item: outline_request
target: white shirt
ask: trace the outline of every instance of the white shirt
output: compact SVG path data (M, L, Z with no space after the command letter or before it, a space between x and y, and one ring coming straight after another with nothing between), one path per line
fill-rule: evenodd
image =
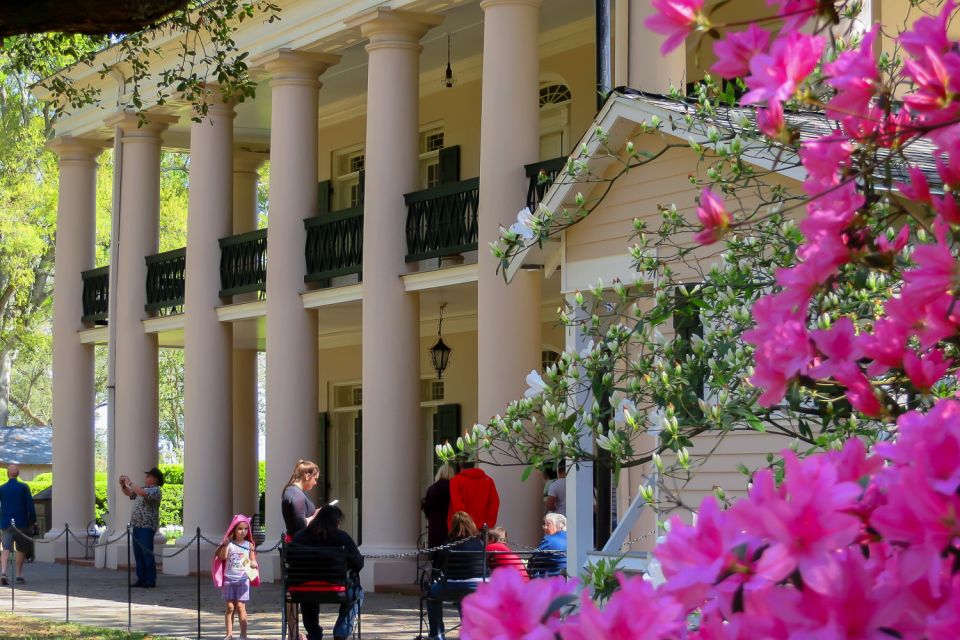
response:
M566 478L558 478L552 482L548 490L547 495L556 498L556 507L554 512L566 516Z
M249 553L245 546L241 546L230 542L228 545L225 563L224 578L229 581L233 582L242 580L247 578L244 567L248 559Z

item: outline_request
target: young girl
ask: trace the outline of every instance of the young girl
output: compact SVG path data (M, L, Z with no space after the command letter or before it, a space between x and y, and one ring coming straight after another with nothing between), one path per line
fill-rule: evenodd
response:
M238 615L240 627L240 638L247 639L247 616L245 604L249 599L250 586L258 586L260 583L254 543L251 530L250 518L239 514L234 516L215 553L212 565L212 574L215 585L222 589L222 596L226 604L225 620L226 624L226 640L233 639L233 617L235 611Z

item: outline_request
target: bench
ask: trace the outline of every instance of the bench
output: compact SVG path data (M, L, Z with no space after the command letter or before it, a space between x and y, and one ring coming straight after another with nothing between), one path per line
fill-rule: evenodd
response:
M358 574L348 566L345 552L342 547L319 547L296 544L289 544L281 546L283 593L285 602L293 604L331 604L351 606L358 605L355 637L361 638L361 618L359 592L360 583ZM286 634L286 621L284 620L284 634ZM297 631L299 634L299 620L297 620ZM284 606L284 618L287 612Z
M490 575L498 566L497 559L506 556L515 556L509 560L522 563L524 572L530 579L557 576L566 576L565 570L556 567L549 556L566 556L566 552L544 551L532 549L504 551L471 551L455 549L430 555L422 554L418 559L421 592L420 607L420 632L417 640L425 640L424 627L426 617L425 606L429 601L457 605L458 609L463 599L474 591L468 587L488 581ZM460 582L448 576L476 575L479 568L479 574L474 582ZM437 586L438 595L430 595L434 586ZM449 632L458 628L458 624L445 631Z

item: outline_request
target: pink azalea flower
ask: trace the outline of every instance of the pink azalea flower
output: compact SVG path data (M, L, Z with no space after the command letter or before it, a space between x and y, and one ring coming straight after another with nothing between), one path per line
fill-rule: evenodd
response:
M922 113L939 111L951 104L960 86L960 79L958 75L960 64L960 56L953 52L942 54L927 46L922 57L904 62L904 72L914 83L917 89L904 97L904 103L913 109Z
M940 400L926 415L915 410L902 415L897 421L899 437L895 443L880 443L876 448L879 455L901 466L915 466L923 472L929 485L936 491L948 496L955 494L960 486L960 400Z
M756 324L755 328L742 334L747 343L755 345L756 371L750 379L751 384L765 390L758 400L762 406L772 406L781 400L785 394L787 384L798 375L806 373L814 355L806 327L806 304L798 307L791 302L789 297L782 294L763 296L754 304L752 311Z
M918 167L911 167L908 169L909 183L896 183L896 187L903 195L912 200L927 204L931 204L931 197L929 184L922 170Z
M860 369L856 368L839 372L834 376L837 381L845 387L845 395L853 408L868 417L879 417L883 412L883 407L878 398L872 385Z
M656 12L645 21L645 26L652 31L668 36L666 40L661 47L661 53L666 54L679 46L703 18L702 12L703 0L652 0L651 4Z
M854 370L859 371L857 361L863 357L862 349L856 341L855 327L849 317L841 317L828 329L811 332L811 337L821 353L826 356L826 360L810 370L809 374L813 377L823 378L834 377L839 374L848 373Z
M910 230L908 225L903 225L892 241L888 239L886 235L878 235L875 239L875 244L878 250L885 253L897 254L907 245L909 238L909 234Z
M757 109L756 114L756 119L758 130L769 138L786 143L790 140L790 132L784 119L782 104L778 102L774 102L764 109Z
M819 7L819 0L767 0L768 6L778 6L777 15L784 18L784 30L789 31L795 29L803 24L816 14Z
M953 361L946 359L942 351L938 349L933 350L918 357L913 351L909 351L905 354L903 367L914 386L922 392L927 393L933 385L943 377Z
M784 36L777 38L768 53L755 56L750 62L751 75L746 78L746 83L751 90L741 98L741 104L753 104L763 102L785 102L793 97L802 83L815 68L823 49L824 41L822 37L792 32Z
M493 572L490 581L479 585L476 592L463 600L461 637L465 640L554 640L556 631L560 623L559 616L555 615L543 623L543 619L551 604L560 596L574 593L578 582L559 577L525 581L519 572L508 567L501 567Z
M927 305L916 305L901 297L890 298L885 304L885 310L888 318L919 339L921 349L928 349L940 341L954 334L957 328L960 312L960 308L955 308L952 296L946 293Z
M955 634L960 627L960 573L952 577L948 596L940 607L926 619L925 636L929 638L947 638Z
M830 77L828 82L837 92L827 105L826 116L843 121L849 117L857 117L867 111L879 81L879 74L873 50L873 44L878 29L875 27L864 36L858 49L841 53L835 61L826 65L824 70Z
M907 337L907 329L902 325L889 319L885 318L877 321L874 325L873 333L864 333L857 337L864 354L874 361L867 367L867 374L871 376L881 375L890 369L900 367L903 361L906 349Z
M835 132L815 140L803 142L800 153L802 164L809 174L804 183L804 189L809 195L817 196L840 184L840 170L849 165L854 146L847 140Z
M757 472L747 500L738 501L728 513L740 527L762 537L769 543L757 565L757 574L774 582L784 580L795 570L799 570L805 586L819 593L831 593L836 587L836 579L840 569L832 552L850 544L860 535L859 519L850 514L863 490L856 483L838 481L836 468L828 459L814 456L801 461L791 451L784 451L784 481L779 489L775 486L772 472L767 469Z
M915 58L922 58L927 48L940 53L944 53L950 49L952 45L947 33L947 28L952 14L956 6L954 0L948 0L940 9L938 15L931 17L923 17L915 21L911 30L899 34L898 41L905 51Z
M945 495L931 487L923 469L912 466L898 468L895 490L888 490L886 503L876 509L871 517L871 524L887 541L930 549L935 558L955 544L960 536L960 497L953 495ZM927 567L927 572L933 571L933 567Z
M731 216L726 210L722 199L708 187L703 189L700 198L700 205L697 209L697 215L704 228L694 236L694 240L701 244L711 244L717 241L725 234L731 223Z
M726 38L717 41L714 45L714 52L718 60L711 68L712 72L725 78L732 78L744 76L749 72L749 62L755 56L767 50L770 40L770 33L754 24L751 24L746 31L741 31L728 34Z
M946 193L942 196L931 196L931 203L938 216L944 223L954 225L960 225L960 208L953 193Z
M937 231L938 240L937 244L928 244L917 247L911 257L918 267L903 273L905 284L901 296L911 304L921 305L931 302L945 293L952 292L959 274L957 264L946 242L945 230Z
M593 640L600 637L609 640L667 640L681 637L686 628L685 609L671 596L657 592L654 587L640 577L628 578L618 575L620 587L601 611L585 591L582 597L579 615L564 624L560 633L562 640Z

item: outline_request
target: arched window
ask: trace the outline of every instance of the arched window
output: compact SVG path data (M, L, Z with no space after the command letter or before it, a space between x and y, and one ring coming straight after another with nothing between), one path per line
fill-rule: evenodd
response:
M572 99L572 94L569 88L564 82L553 79L541 80L539 92L540 122L540 160L546 160L566 155L570 150L570 135L569 131L570 123L570 103Z
M547 105L554 105L568 102L573 98L570 90L566 85L558 83L545 83L541 85L539 92L539 105L541 108Z

